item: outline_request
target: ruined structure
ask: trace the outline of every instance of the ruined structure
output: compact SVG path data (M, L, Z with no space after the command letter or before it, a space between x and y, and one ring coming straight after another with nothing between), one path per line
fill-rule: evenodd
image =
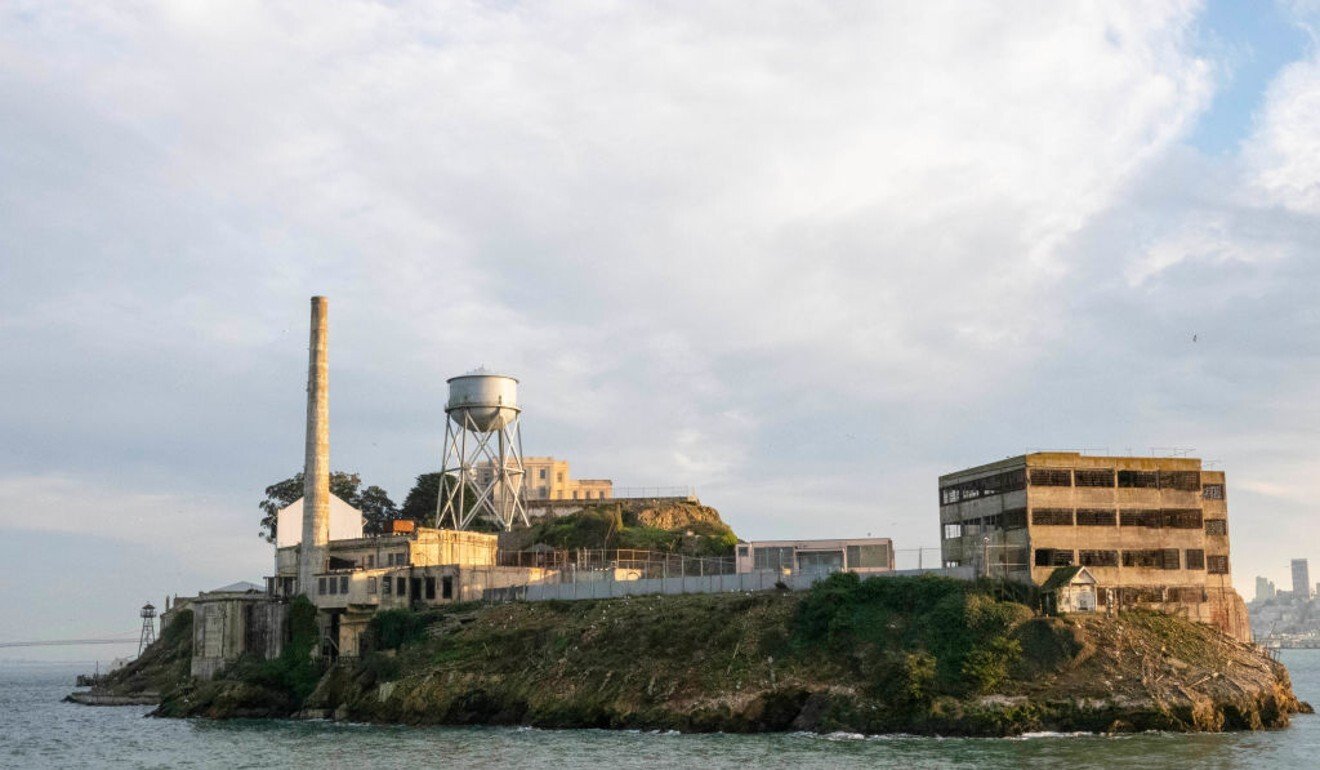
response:
M1215 625L1238 639L1251 639L1245 604L1232 587L1224 472L1204 470L1200 459L1087 456L1072 452L1039 452L944 475L939 480L942 559L947 567L972 566L979 575L1044 585L1058 567L1083 566L1095 578L1098 608L1103 611L1129 606L1147 606Z

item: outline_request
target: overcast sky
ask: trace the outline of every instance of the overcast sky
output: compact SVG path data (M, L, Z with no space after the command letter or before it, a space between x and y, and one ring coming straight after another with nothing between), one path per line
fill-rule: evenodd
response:
M1289 557L1319 558L1320 308L1320 2L873 3L302 3L54 3L0 0L0 564L0 641L134 633L141 603L269 574L272 549L257 537L261 490L302 466L308 297L330 297L332 463L403 499L415 475L439 468L446 378L483 364L521 378L526 452L570 459L574 474L629 485L691 485L746 538L891 535L900 549L938 545L936 476L1040 447L1131 453L1190 451L1228 472L1234 579L1249 599L1255 574L1286 583ZM84 650L6 652L1 657L110 655Z

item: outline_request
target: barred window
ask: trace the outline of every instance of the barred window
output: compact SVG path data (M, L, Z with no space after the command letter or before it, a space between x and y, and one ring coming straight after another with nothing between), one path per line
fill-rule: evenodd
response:
M1027 512L1025 508L1018 508L1005 511L1001 514L1002 525L1005 530L1020 529L1027 527Z
M1074 553L1072 550L1060 549L1037 549L1035 553L1035 566L1071 566L1074 561Z
M1212 519L1204 521L1205 533L1208 535L1227 535L1227 531L1226 520L1222 519Z
M1193 569L1200 570L1205 568L1205 557L1204 550L1200 549L1189 549L1185 551L1185 563L1186 569L1192 570Z
M381 583L381 593L384 595L391 595L393 582L390 577L387 576L382 578Z
M1034 468L1030 470L1030 484L1034 486L1072 486L1072 472L1068 469Z
M1079 526L1115 526L1117 522L1116 512L1112 509L1078 509L1076 512L1076 524Z
M1025 487L1025 469L1017 469L940 488L940 505L948 505L968 500L1020 490Z
M1219 500L1223 500L1225 495L1225 489L1223 484L1207 484L1202 487L1202 496L1204 499Z
M1115 487L1114 469L1110 468L1103 469L1076 469L1074 473L1076 487Z
M1081 550L1079 553L1079 562L1081 566L1108 567L1114 567L1118 566L1119 560L1118 550Z
M377 578L373 577L368 577L367 582L367 594L377 594Z
M1159 488L1159 472L1151 471L1119 470L1117 474L1117 486L1124 488Z
M1040 508L1032 510L1032 524L1036 526L1047 525L1073 525L1073 511L1070 509Z
M1206 569L1209 574L1229 574L1229 564L1227 555L1212 555L1206 557Z

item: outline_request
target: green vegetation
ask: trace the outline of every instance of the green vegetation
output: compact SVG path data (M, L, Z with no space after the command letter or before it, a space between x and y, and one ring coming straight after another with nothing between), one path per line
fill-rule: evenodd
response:
M996 601L983 586L934 576L907 579L861 580L855 573L838 573L816 585L800 603L795 623L796 649L801 655L828 654L851 661L853 673L871 681L879 692L902 691L916 700L939 693L961 695L991 692L1007 680L1011 668L1020 663L1021 645L1011 634L1032 613L1024 604Z
M96 689L98 693L108 695L130 695L146 693L163 693L189 677L192 645L193 614L191 610L182 610L171 617L169 623L162 628L160 637L137 658L119 669L107 675Z
M680 517L681 525L670 529L649 525L643 522L636 511L621 503L616 502L589 506L575 513L538 521L532 528L528 541L548 545L557 549L636 549L696 556L730 556L738 540L732 530L715 516L711 520ZM684 506L674 504L673 509L683 510Z
M160 713L220 716L304 713L365 721L416 724L530 724L536 726L745 731L796 730L1001 736L1035 730L1212 730L1283 725L1300 709L1281 665L1209 628L1175 617L1134 612L1116 616L1039 617L992 584L973 584L932 577L861 579L839 574L802 593L783 591L714 595L649 596L600 601L514 603L381 612L369 625L361 659L331 667L309 695L310 675L291 675L282 668L235 668L228 683L208 683L164 702Z

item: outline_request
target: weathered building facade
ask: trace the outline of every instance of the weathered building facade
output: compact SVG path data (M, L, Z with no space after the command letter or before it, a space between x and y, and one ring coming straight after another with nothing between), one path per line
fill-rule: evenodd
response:
M1250 639L1245 605L1233 589L1230 568L1225 480L1223 472L1203 469L1200 459L1090 456L1072 452L1037 452L944 475L939 480L941 555L946 567L974 567L976 574L1043 585L1057 567L1082 566L1095 578L1099 610L1145 605L1216 625L1237 638Z

